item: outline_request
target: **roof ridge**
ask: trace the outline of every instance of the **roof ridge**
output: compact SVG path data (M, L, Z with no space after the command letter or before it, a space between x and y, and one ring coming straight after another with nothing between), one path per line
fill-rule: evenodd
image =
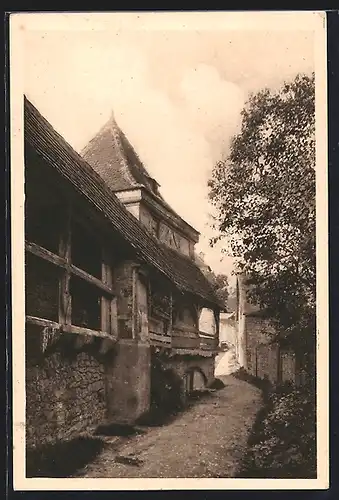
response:
M130 167L126 158L126 154L123 154L123 150L120 136L121 130L116 121L113 112L108 124L108 128L112 133L112 137L117 149L121 166L123 167L123 174L126 174L129 182L135 187L140 185L133 176L130 170Z
M159 187L159 183L150 174L143 163L136 150L118 123L115 117L114 111L112 110L110 118L105 123L81 151L80 154L87 160L87 158L93 168L96 169L87 156L90 156L93 148L95 149L96 143L105 133L108 133L108 140L112 140L112 153L116 156L121 168L120 172L121 175L130 186L130 188L144 186L148 191L153 192L152 188L149 184L149 180L156 183ZM103 162L99 157L98 165ZM129 156L135 157L130 161Z

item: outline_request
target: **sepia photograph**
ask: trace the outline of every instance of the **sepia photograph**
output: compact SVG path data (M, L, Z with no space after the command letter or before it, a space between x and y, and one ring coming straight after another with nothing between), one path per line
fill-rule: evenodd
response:
M205 12L93 13L19 13L10 15L12 271L13 468L14 488L26 490L231 489L328 489L328 354L326 17L323 12Z

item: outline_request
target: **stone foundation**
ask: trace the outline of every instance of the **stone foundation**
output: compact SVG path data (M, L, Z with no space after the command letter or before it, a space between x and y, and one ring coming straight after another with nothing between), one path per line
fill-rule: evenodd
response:
M67 360L58 351L45 358L39 365L30 364L27 360L26 371L26 447L34 447L74 437L91 427L99 424L106 419L106 400L105 369L104 365L92 356L84 352L80 352L71 360Z
M63 333L49 343L45 349L42 348L43 339L41 326L29 326L27 330L26 349L26 443L28 450L73 438L86 431L90 431L97 426L112 423L132 423L141 415L148 411L150 403L150 346L133 340L122 340L115 342L107 338L102 339L89 335Z

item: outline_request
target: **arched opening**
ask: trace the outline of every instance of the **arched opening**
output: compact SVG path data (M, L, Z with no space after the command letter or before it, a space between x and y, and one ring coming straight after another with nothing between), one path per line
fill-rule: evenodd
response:
M195 393L203 391L206 387L207 383L207 379L205 375L201 369L197 367L193 367L186 371L184 378L184 386L186 395L191 395Z

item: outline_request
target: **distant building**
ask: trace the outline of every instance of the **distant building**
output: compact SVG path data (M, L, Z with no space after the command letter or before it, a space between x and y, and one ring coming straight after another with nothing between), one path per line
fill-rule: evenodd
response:
M305 354L296 335L278 335L266 311L249 301L247 294L250 288L244 275L238 273L237 279L236 337L236 355L238 364L243 367L252 375L262 379L266 378L275 385L287 382L297 385L303 384L306 380L305 361Z
M24 103L25 173L26 329L26 441L28 447L35 447L73 436L91 427L104 423L132 423L147 413L154 401L165 404L170 381L171 397L184 401L187 393L212 381L214 377L214 360L218 350L219 312L222 306L218 301L209 282L194 261L194 247L200 234L176 214L160 195L157 182L150 177L115 121L111 120L89 144L83 153L85 159L78 155L41 115L26 98ZM205 321L201 330L200 319L203 314Z
M222 312L220 315L219 343L220 347L224 342L230 347L236 347L237 335L237 328L236 317L235 312L226 313Z

